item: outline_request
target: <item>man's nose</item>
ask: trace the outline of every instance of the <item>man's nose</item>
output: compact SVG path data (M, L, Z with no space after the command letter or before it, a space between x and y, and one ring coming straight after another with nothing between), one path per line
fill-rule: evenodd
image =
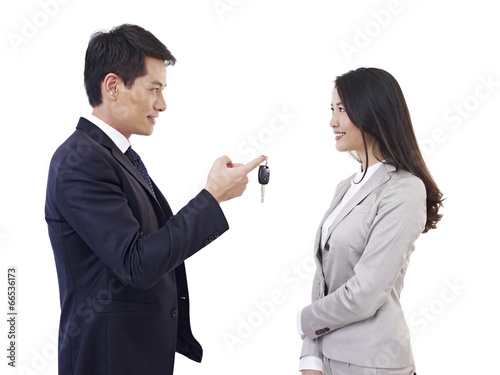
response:
M159 112L161 112L165 111L167 106L165 101L163 95L159 94L158 97L157 101L155 103L154 109Z

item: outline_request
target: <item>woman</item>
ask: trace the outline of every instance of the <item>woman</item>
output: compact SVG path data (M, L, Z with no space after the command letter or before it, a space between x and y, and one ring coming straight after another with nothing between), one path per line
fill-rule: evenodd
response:
M442 215L438 213L443 201L442 194L428 171L418 146L403 93L394 77L384 70L372 68L361 68L337 77L332 98L332 118L330 124L334 132L337 150L351 152L362 165L358 173L341 182L337 188L331 205L322 221L316 238L315 253L317 268L313 284L312 303L298 314L299 330L304 340L302 348L300 369L303 375L334 374L364 375L373 374L407 375L416 374L408 330L399 299L410 256L414 249L414 243L422 232L435 228Z

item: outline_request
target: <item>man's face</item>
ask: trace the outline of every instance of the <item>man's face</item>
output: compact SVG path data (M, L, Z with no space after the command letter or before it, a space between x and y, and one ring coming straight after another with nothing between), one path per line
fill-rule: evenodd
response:
M146 56L145 61L147 73L144 76L136 78L131 87L127 88L120 79L116 85L117 94L112 113L114 120L113 122L117 130L123 134L128 139L132 134L141 135L151 135L158 116L160 112L166 110L166 104L163 95L163 90L166 85L166 68L163 61Z

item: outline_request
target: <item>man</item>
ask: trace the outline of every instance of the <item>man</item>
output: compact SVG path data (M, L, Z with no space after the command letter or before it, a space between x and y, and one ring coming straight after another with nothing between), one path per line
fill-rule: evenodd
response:
M164 45L149 32L135 25L123 25L108 32L97 32L90 40L85 59L85 87L93 110L92 115L80 119L76 130L56 151L50 164L45 211L57 268L60 291L61 309L59 348L59 375L140 375L173 374L175 351L201 362L202 349L191 333L189 318L189 302L184 261L226 231L229 226L218 204L241 195L248 181L247 174L266 159L261 156L246 165L234 164L226 155L215 161L203 190L174 216L162 193L149 176L144 165L128 142L132 134L151 135L158 114L166 109L162 91L166 85L166 66L175 64L175 59Z

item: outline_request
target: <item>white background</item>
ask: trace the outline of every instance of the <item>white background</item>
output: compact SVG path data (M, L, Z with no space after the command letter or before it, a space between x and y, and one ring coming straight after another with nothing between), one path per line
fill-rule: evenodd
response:
M203 187L213 160L226 153L236 162L247 162L259 154L268 154L272 173L264 204L260 204L260 187L254 170L244 197L222 204L231 228L224 236L187 261L192 305L192 327L205 350L202 365L177 356L176 374L296 374L301 341L295 329L295 312L309 302L312 273L312 246L317 225L328 207L337 183L356 171L357 165L348 155L337 153L329 124L331 91L336 76L361 66L376 66L391 72L401 84L428 167L446 196L444 217L438 229L420 237L413 255L402 298L411 332L419 374L492 374L497 366L499 324L496 310L498 294L498 152L499 122L497 114L500 89L499 20L490 0L462 1L401 0L385 1L198 0L182 1L27 0L3 2L1 13L1 51L2 115L0 145L2 175L0 201L0 312L1 373L15 374L56 374L57 362L53 340L58 330L59 300L56 270L44 220L44 193L49 161L57 146L73 132L80 115L90 112L83 86L84 53L91 33L124 23L136 23L153 32L172 52L179 62L167 71L167 111L160 118L152 137L133 137L131 141L176 212ZM18 304L17 370L7 367L7 267L17 266Z

